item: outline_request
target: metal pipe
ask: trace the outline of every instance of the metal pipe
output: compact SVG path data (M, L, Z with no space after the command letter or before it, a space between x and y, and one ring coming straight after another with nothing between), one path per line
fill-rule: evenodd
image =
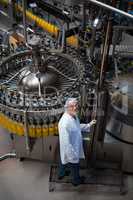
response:
M8 158L16 158L16 153L8 153L6 154L5 154L1 156L0 157L0 161L1 161Z
M133 19L133 15L130 14L126 12L119 9L113 7L104 3L100 2L96 0L88 0L91 2L106 9L116 12L129 18Z
M26 44L27 42L27 32L26 28L27 30L26 26L27 28L26 21L26 0L24 0L22 1L23 15L23 19L24 33L24 38Z
M115 71L115 74L117 82L119 83L118 68L116 58L114 58Z
M12 24L14 20L14 18L13 20L14 16L14 2L15 1L11 0L9 6L9 16L11 20Z
M99 83L99 87L101 90L103 79L103 75L105 60L107 55L108 45L109 32L110 28L110 21L108 21L107 28L107 30L105 38L105 42L103 48L103 53L101 67L100 74Z
M29 136L28 132L29 132L28 128L27 115L27 110L25 110L24 113L24 126L25 138L26 148L28 155L30 151L29 142Z
M38 83L39 81L38 88L38 94L40 98L42 96L41 91L41 81L39 77L38 79Z
M65 41L65 24L63 24L62 29L62 38L61 45L62 51L64 49Z
M84 1L83 6L83 31L87 30L86 29L86 3Z
M96 27L93 27L92 32L92 36L90 50L90 57L92 61L93 58L95 46L96 34Z

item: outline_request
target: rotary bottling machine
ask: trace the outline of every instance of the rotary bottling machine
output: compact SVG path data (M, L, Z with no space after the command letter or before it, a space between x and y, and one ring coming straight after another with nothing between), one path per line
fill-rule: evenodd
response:
M15 143L15 149L16 147L18 157L29 157L44 160L51 160L55 154L58 138L56 135L58 135L58 121L64 109L64 103L67 98L72 96L78 98L81 103L81 95L84 91L84 70L83 63L77 59L75 52L73 53L73 57L59 52L55 50L51 51L45 48L41 48L38 43L38 37L34 37L31 41L32 50L26 50L22 52L13 54L5 59L1 64L2 75L1 78L1 124L11 132ZM95 93L92 89L89 93Z

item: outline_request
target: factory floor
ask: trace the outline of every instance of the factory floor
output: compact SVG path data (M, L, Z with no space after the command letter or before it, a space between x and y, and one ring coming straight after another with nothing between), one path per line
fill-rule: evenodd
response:
M0 200L42 200L46 199L55 200L62 200L62 199L66 200L71 199L71 200L75 199L78 200L82 199L97 200L133 200L133 175L128 175L126 182L126 187L128 191L126 195L120 195L119 188L115 188L107 186L85 185L81 185L76 187L66 184L65 185L59 184L56 185L56 190L52 192L49 192L49 179L50 165L37 161L29 160L25 160L22 162L15 158L12 158L0 161ZM11 152L12 148L10 137L8 133L4 129L0 128L0 156L6 153Z

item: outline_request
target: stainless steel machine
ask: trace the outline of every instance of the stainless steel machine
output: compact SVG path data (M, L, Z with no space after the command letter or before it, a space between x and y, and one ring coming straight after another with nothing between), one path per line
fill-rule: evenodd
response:
M86 102L88 98L88 107L90 101L94 99L95 95L90 100L89 98L95 91L87 87L88 80L83 79L84 75L84 68L82 63L73 53L73 56L61 53L55 50L51 51L47 49L44 49L40 47L38 37L35 39L30 41L30 45L32 49L11 55L4 60L1 65L1 110L1 124L10 132L15 143L15 147L18 159L25 157L48 161L57 160L58 154L58 121L64 110L64 102L69 97L75 97L79 99L81 106L81 116L84 112L82 106L85 100L82 96L86 90L88 90L88 94L86 97Z

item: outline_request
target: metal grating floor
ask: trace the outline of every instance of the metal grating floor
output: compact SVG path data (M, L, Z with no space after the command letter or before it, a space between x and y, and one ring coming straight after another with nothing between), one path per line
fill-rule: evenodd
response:
M94 184L95 185L99 185L110 186L117 187L118 190L121 194L125 192L124 185L124 179L123 175L120 171L116 170L106 169L93 169L91 168L87 170L85 169L81 169L80 171L80 175L82 176L86 176L85 181L83 185L87 184L90 185ZM49 190L50 192L55 190L56 187L55 186L56 183L61 184L67 183L71 184L71 176L66 176L61 180L58 179L58 166L54 165L51 166L49 181Z

